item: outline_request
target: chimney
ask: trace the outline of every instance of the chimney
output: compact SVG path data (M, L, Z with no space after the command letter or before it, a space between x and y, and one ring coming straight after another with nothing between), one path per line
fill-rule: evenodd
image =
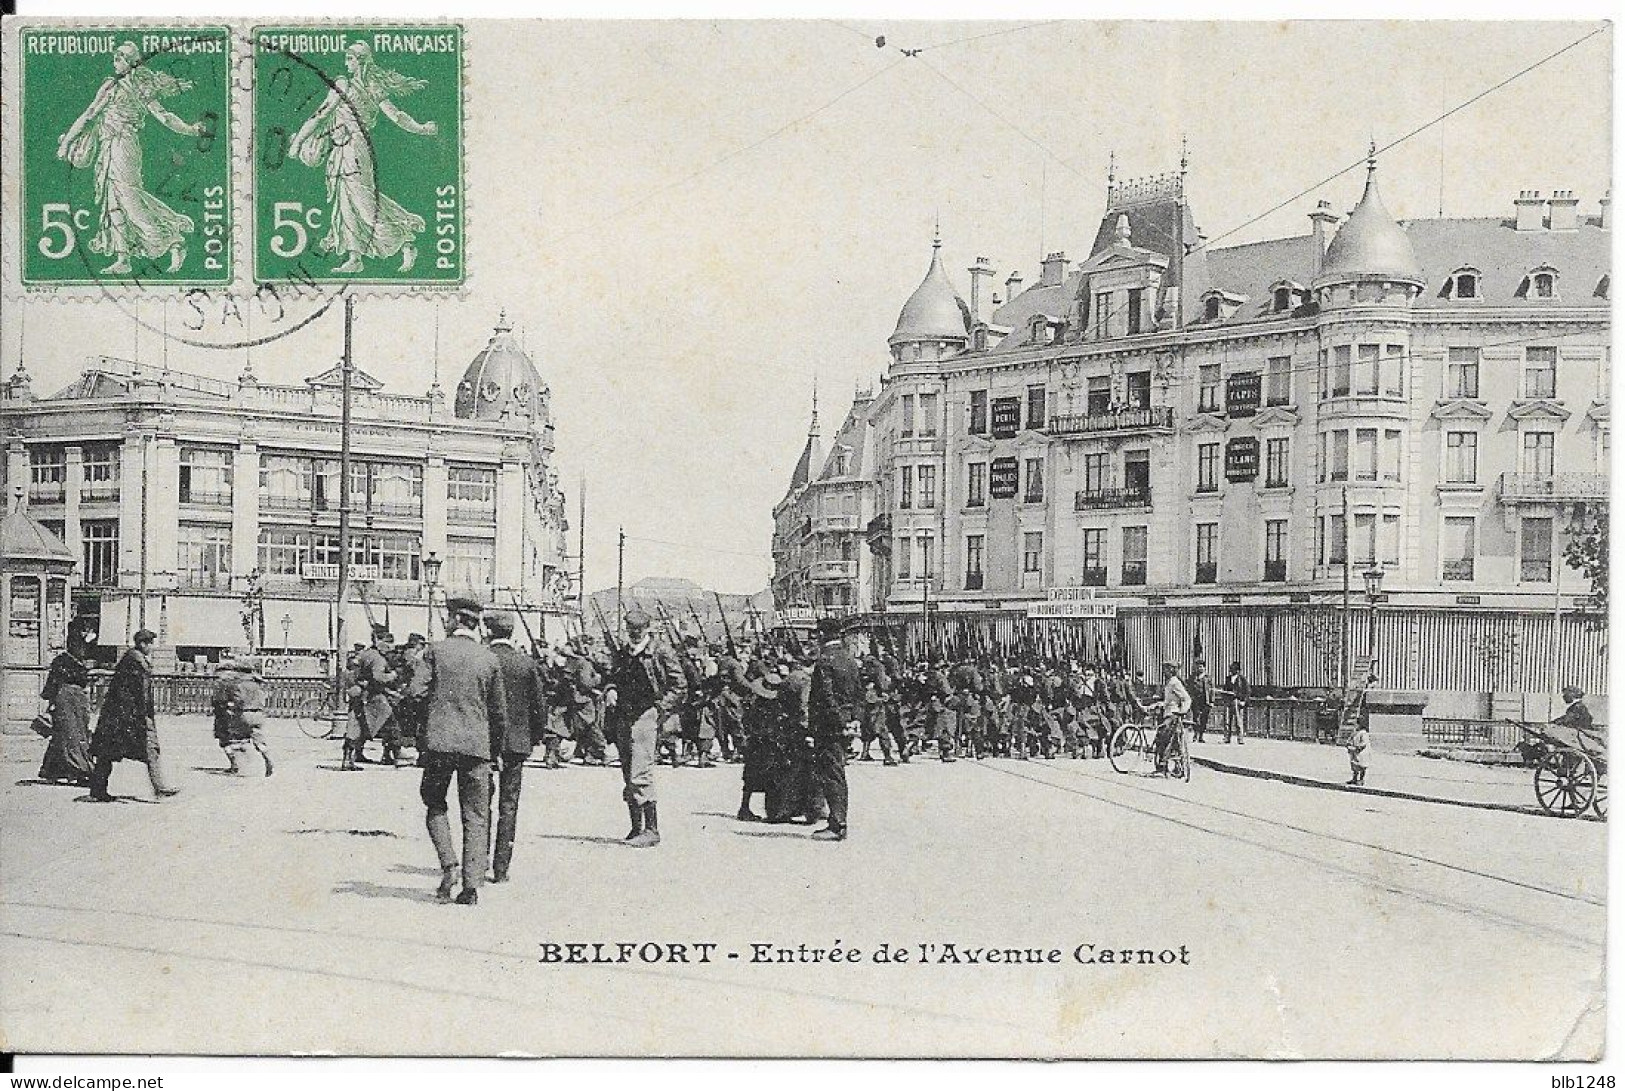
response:
M1019 271L1013 271L1005 282L1006 291L1005 296L1006 301L1013 300L1020 292L1023 279Z
M1549 226L1551 231L1577 231L1579 226L1577 209L1578 201L1571 190L1554 190L1550 202L1550 217Z
M1318 201L1316 209L1308 215L1311 221L1314 244L1314 272L1317 276L1321 271L1325 255L1330 239L1330 228L1337 223L1339 218L1331 209L1329 201L1323 199Z
M1608 190L1600 201L1600 226L1604 229L1611 229L1611 190Z
M990 313L984 313L983 303L985 299L983 288L984 279L988 280L991 287L991 277L996 273L988 258L979 256L968 270L970 275L971 295L970 306L973 323L985 323L989 321Z
M1523 190L1515 200L1515 227L1518 232L1542 230L1544 202L1538 190Z
M1064 253L1057 251L1047 255L1042 262L1040 286L1053 286L1060 285L1064 280L1066 273L1068 262Z

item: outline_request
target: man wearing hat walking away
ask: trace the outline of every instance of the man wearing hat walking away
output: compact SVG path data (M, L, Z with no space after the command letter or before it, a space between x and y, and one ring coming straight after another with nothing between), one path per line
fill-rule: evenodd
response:
M812 835L816 841L841 841L847 837L848 791L845 768L850 737L858 732L863 685L861 669L843 641L838 622L826 621L820 624L823 648L813 671L808 702L809 729L814 741L814 760L817 780L828 809L828 825Z
M136 760L146 764L155 794L161 798L177 795L180 789L169 786L162 771L158 738L155 725L156 709L149 657L158 637L151 630L141 629L134 635L134 645L120 660L109 683L90 748L94 762L89 799L96 802L112 802L115 798L107 791L112 769L118 760Z
M457 904L476 904L478 887L483 883L490 845L490 803L493 759L500 757L508 734L504 683L497 655L479 642L480 606L470 598L454 597L447 599L447 637L428 648L414 677L414 693L424 700L424 724L420 738L418 765L424 770L419 792L426 809L426 826L443 872L437 898L449 902L458 877L458 856L451 837L447 800L451 781L456 778L462 826L461 890L456 897Z
M489 639L488 645L496 657L502 678L505 707L505 732L500 743L500 763L496 837L492 860L492 882L507 882L514 849L524 764L536 744L548 731L548 701L547 688L537 662L513 645L514 615L505 611L486 613L483 620Z
M688 679L675 651L656 640L650 630L653 619L635 604L624 614L627 642L614 650L605 697L607 713L612 716L624 785L623 795L632 822L626 841L637 848L656 846L660 840L654 778L656 748L667 721L678 715L688 696Z

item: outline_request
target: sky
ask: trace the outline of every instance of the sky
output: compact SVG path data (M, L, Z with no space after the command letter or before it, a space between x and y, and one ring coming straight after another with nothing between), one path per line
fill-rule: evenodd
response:
M977 255L1032 282L1046 250L1082 260L1102 213L1108 155L1124 178L1175 170L1186 139L1191 207L1207 236L1234 243L1303 232L1318 198L1344 213L1357 201L1364 171L1350 170L1252 224L1252 218L1391 142L1596 28L1586 23L1107 22L943 23L853 19L782 22L468 22L466 95L469 285L459 297L361 301L355 362L396 391L423 393L437 370L450 390L505 309L553 392L560 472L574 521L580 482L587 481L587 587L614 585L617 528L627 531L626 577L683 576L726 592L759 591L770 575L771 508L783 496L805 436L815 380L826 438L846 411L855 387L878 384L898 310L925 272L939 219L945 262L962 295ZM1383 154L1383 199L1399 217L1509 215L1518 189L1573 189L1588 213L1610 184L1611 33L1602 33ZM7 299L0 329L0 368L9 377L21 353L39 392L67 385L94 354L160 362L161 340L106 304L28 303ZM253 354L261 381L295 383L337 361L343 340L337 312ZM169 346L168 366L228 379L242 370L245 353ZM142 317L158 324L161 305L148 301Z

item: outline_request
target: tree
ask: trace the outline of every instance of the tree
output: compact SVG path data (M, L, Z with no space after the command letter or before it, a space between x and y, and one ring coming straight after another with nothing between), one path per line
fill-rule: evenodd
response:
M1597 505L1578 517L1564 547L1563 558L1567 566L1586 577L1590 584L1590 593L1583 601L1579 613L1592 627L1606 628L1608 617L1608 544L1609 526L1607 505Z

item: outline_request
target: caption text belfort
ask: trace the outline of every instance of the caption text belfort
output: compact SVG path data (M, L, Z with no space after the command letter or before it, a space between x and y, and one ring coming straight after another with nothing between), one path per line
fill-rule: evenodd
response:
M1054 947L993 947L947 943L881 944L871 950L845 945L839 941L825 947L802 943L787 947L771 943L751 943L744 951L722 950L713 942L662 943L654 942L540 943L542 964L587 965L654 964L709 964L733 960L750 964L849 964L866 963L894 965L1057 965L1068 961L1083 965L1189 966L1192 960L1187 946L1152 948L1118 947L1085 943L1069 949Z

